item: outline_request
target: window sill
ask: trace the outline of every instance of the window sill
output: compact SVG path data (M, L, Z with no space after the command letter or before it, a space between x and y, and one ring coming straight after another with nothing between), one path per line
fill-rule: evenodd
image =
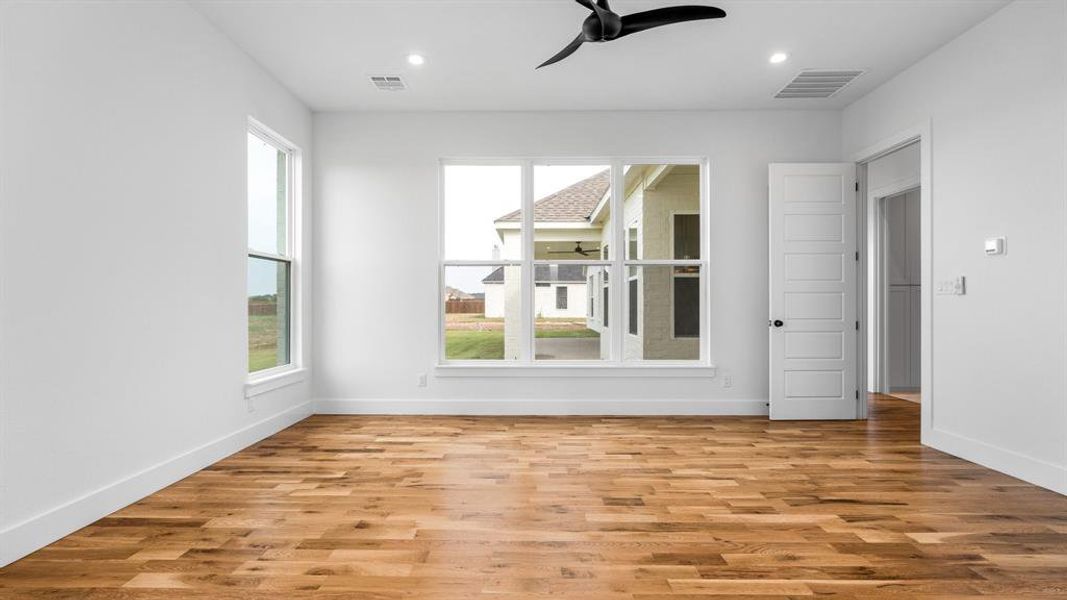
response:
M590 365L586 364L532 365L490 365L448 364L438 365L435 369L435 375L440 378L519 377L542 378L546 377L561 378L714 378L716 374L716 366L707 364L676 364L622 365Z
M244 392L246 399L285 387L299 383L305 380L307 375L307 369L301 368L296 368L289 370L272 374L260 375L253 379L251 379L244 385Z

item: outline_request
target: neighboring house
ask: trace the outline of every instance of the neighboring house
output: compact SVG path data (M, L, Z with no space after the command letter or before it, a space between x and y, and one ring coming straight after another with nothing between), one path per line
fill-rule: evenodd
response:
M587 315L586 300L586 268L581 265L563 265L537 265L535 269L535 316L539 318L582 318ZM486 302L485 316L489 318L505 318L505 267L499 267L482 281L486 286L485 298Z
M610 230L609 173L608 169L534 202L534 259L554 263L538 265L535 270L535 315L542 317L586 317L589 328L603 333L608 327L607 269L575 262L611 259ZM623 219L629 259L700 259L699 174L698 166L644 165L626 168ZM624 346L625 358L688 360L699 358L699 275L689 269L666 267L629 268L624 327L628 328ZM505 317L505 355L517 356L521 321L521 273L519 267L500 267L485 278L486 316ZM502 244L502 259L521 258L521 210L499 217L495 222ZM608 357L610 336L602 335L601 357ZM564 295L566 307L560 308Z

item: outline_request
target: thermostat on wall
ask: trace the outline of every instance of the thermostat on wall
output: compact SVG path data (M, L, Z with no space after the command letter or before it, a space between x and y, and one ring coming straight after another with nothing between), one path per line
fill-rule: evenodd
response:
M988 256L1001 255L1005 253L1005 246L1006 238L1002 237L998 237L994 238L989 238L985 240L985 254Z

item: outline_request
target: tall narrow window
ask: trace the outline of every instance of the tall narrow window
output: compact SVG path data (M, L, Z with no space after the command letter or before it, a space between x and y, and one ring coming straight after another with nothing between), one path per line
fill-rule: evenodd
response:
M705 272L701 248L702 216L700 167L695 164L632 164L624 168L627 196L624 200L631 229L636 229L639 235L628 234L627 265L629 290L625 300L628 318L628 333L623 342L625 359L635 361L688 361L701 359L701 315L705 310L701 297L702 281Z
M254 373L283 367L292 363L292 288L293 260L291 226L293 183L293 149L258 128L252 128L247 137L248 253L247 279L248 323L248 373Z
M529 199L531 208L534 282L544 280L542 273L549 273L552 283L556 288L554 300L549 294L536 291L533 296L533 358L535 362L562 361L602 361L610 358L611 344L601 338L602 328L581 314L586 304L599 296L596 288L586 286L586 280L603 278L608 270L599 258L610 233L610 188L611 168L609 164L567 165L538 164L530 169L533 196ZM571 293L580 297L572 302Z
M449 165L444 167L443 230L444 261L441 276L444 287L441 293L443 332L443 358L453 361L515 361L522 357L523 285L522 259L525 255L522 232L523 217L521 167L517 165ZM542 274L542 283L547 284L548 274Z

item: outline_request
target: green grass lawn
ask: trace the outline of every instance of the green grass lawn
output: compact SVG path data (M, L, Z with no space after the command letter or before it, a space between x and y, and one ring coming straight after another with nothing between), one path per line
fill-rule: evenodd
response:
M249 315L249 342L248 367L249 373L278 366L277 351L278 325L276 315Z
M446 358L450 360L498 360L504 358L504 330L447 330L445 336L446 350ZM536 338L598 338L600 333L587 329L578 330L544 330L536 331Z
M480 360L503 359L504 355L504 332L500 330L477 331L473 330L454 330L446 332L445 340L446 344L446 358L450 360Z

